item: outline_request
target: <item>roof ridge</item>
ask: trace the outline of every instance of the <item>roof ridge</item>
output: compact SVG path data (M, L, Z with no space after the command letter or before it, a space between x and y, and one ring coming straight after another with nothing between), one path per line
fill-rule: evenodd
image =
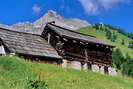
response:
M41 35L30 33L23 32L17 31L12 30L7 28L1 27L0 26L0 30L4 30L17 33L27 34L32 35L41 36Z
M89 35L82 33L71 30L60 26L54 25L56 24L48 23L49 24L53 26L55 26L62 29L72 32L82 35L92 37L96 38L96 36Z

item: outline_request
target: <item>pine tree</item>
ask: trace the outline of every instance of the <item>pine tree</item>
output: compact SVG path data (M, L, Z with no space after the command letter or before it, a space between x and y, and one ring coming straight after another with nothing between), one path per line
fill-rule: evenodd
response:
M111 31L107 30L106 33L107 39L109 39L110 40L112 35Z
M129 56L128 52L126 55L126 62L123 63L121 67L122 73L122 74L126 75L130 77L133 77L133 58L132 60L131 56Z
M114 39L114 43L117 39L117 35L114 31L113 33Z
M111 41L114 42L117 40L117 36L115 32L113 32L111 37Z
M114 51L113 52L113 63L116 67L116 68L120 70L121 68L121 66L126 60L123 55L120 49L118 48Z
M117 35L114 31L113 34L111 31L107 30L106 33L107 39L112 40L110 41L115 42L117 39Z
M129 42L129 46L128 47L133 49L133 40Z
M124 45L125 45L125 40L123 38L121 44Z
M126 55L126 59L127 61L132 60L131 56L127 53Z

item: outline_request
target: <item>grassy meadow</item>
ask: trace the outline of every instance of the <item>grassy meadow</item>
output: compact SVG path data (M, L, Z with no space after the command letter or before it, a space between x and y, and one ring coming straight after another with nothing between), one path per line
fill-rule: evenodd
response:
M125 77L120 75L115 77L104 75L97 73L89 71L90 70L86 71L82 70L82 71L66 68L63 68L59 66L47 64L44 64L35 62L25 61L24 59L13 56L14 57L8 56L3 56L1 57L0 58L0 89L133 89L133 79L131 78Z

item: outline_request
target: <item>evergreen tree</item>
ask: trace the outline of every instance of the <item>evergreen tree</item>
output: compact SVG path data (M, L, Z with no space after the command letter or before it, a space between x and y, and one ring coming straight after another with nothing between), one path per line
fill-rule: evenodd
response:
M107 39L112 40L110 41L115 42L117 40L117 36L115 32L112 33L111 31L107 30L106 33Z
M132 60L132 59L129 55L127 52L126 57L127 62L128 60Z
M128 47L133 49L133 40L129 42L129 46Z
M131 33L128 33L128 37L132 39L133 39L133 33L129 32Z
M121 44L124 45L125 45L125 40L123 38Z
M112 35L111 31L107 30L106 33L107 39L109 39L110 40L112 36Z
M113 52L113 63L116 67L116 68L120 70L121 68L121 66L126 60L123 55L120 49L118 48L114 51Z
M117 40L117 36L115 32L113 32L111 37L111 41L114 42Z
M114 37L114 41L118 40L117 39L117 35L114 31L113 33Z
M126 75L130 77L133 77L133 60L128 60L127 62L123 63L121 67L122 73L122 74Z
M122 64L121 68L122 72L122 74L132 77L133 77L133 60L129 55L127 52L126 57L126 62Z

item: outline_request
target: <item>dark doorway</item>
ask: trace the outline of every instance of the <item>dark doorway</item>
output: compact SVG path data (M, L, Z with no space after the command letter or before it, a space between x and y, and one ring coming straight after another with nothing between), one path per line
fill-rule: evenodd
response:
M91 71L92 67L91 63L87 63L89 71L90 69Z
M104 68L104 73L107 74L108 74L108 67L106 65Z

